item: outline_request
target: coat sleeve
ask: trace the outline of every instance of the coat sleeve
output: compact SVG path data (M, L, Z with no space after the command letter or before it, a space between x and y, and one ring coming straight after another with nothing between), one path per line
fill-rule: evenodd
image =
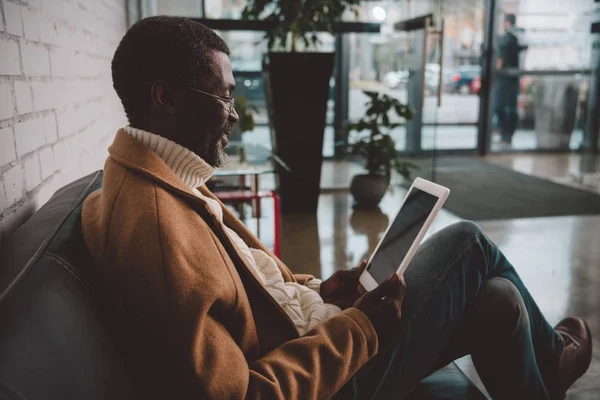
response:
M164 280L169 298L163 303L169 303L163 320L170 319L169 328L163 331L169 348L175 349L182 356L180 369L186 371L191 392L197 393L200 398L223 399L266 399L297 400L330 398L363 366L376 354L378 346L377 334L367 316L358 309L350 308L317 326L303 336L289 341L256 359L257 352L248 350L256 342L254 320L247 304L248 299L234 267L230 265L224 250L208 228L204 231L193 224L180 224L178 218L172 218L170 207L162 207L159 200L158 210L162 267L157 269L157 279ZM182 240L190 236L194 240Z
M377 351L377 336L370 322L362 312L354 308L350 308L311 330L304 336L286 343L250 365L250 380L246 397L253 398L304 399L330 399Z
M208 315L199 316L198 324L193 336L194 371L201 394L209 398L218 399L279 399L284 400L329 399L376 353L377 345L376 335L366 316L356 309L351 308L319 325L304 336L285 343L254 362L248 363L241 350L233 339L233 333L226 330L219 320Z

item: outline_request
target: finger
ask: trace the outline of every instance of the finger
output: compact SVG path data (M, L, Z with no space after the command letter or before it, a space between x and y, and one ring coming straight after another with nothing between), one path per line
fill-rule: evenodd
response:
M362 273L363 273L367 265L367 261L366 260L362 260L361 264L357 267L357 272L359 277Z
M396 319L400 319L401 313L402 303L397 297L393 296L388 296L384 301L389 304L390 309L388 311L389 315Z
M367 292L365 288L361 285L363 284L359 284L357 285L357 289L358 293L362 296L363 295Z
M366 262L364 259L358 266L351 269L352 274L350 274L346 277L354 280L359 278L362 274L364 271L366 267Z
M371 292L373 296L377 296L377 298L382 298L395 293L400 283L398 276L394 273L387 279Z
M384 300L384 301L381 307L383 312L386 316L386 318L390 319L399 319L400 317L400 313L398 305L396 300L388 298L388 299Z

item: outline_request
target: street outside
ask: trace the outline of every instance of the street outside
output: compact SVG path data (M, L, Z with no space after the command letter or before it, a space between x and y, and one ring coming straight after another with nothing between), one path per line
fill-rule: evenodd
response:
M441 106L437 107L437 96L427 95L424 100L422 138L421 147L426 150L439 149L475 149L477 144L477 126L479 111L479 95L469 94L442 93ZM402 90L389 89L380 84L372 84L360 84L361 88L354 87L350 89L349 98L349 121L356 121L363 117L366 109L365 105L369 99L362 90L381 92L396 98L406 104L407 92ZM247 143L257 144L271 148L271 144L266 111L264 107L259 107L255 119L257 125L254 131L245 133L242 140ZM535 131L531 129L518 129L513 138L512 148L520 150L537 149L537 142ZM334 155L334 130L332 125L334 118L334 105L331 99L328 106L327 119L328 125L325 130L323 154L328 157ZM400 126L392 131L392 135L396 141L398 150L406 150L406 126ZM583 133L576 130L571 137L571 149L578 148ZM508 149L498 144L494 135L492 143L492 151ZM463 124L452 126L447 124Z

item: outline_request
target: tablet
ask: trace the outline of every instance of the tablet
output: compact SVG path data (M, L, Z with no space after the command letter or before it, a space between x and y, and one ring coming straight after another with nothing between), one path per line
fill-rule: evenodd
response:
M404 273L427 231L449 195L449 189L421 178L416 178L402 202L400 209L393 221L388 227L385 233L368 261L367 266L359 278L360 282L366 290L372 290L395 272L401 277Z

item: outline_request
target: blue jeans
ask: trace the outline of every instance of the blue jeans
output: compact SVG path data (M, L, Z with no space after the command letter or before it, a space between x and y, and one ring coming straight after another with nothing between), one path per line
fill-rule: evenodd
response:
M502 140L510 143L518 125L518 97L520 89L519 79L512 77L502 77L496 84L495 108L498 119L498 127L499 127Z
M405 274L407 286L400 324L390 327L395 333L392 340L381 344L379 353L371 360L336 394L335 399L403 399L409 396L421 379L455 359L470 353L481 378L493 399L548 399L554 390L556 368L562 348L562 340L545 319L513 267L499 250L473 222L459 222L437 233L421 245Z

